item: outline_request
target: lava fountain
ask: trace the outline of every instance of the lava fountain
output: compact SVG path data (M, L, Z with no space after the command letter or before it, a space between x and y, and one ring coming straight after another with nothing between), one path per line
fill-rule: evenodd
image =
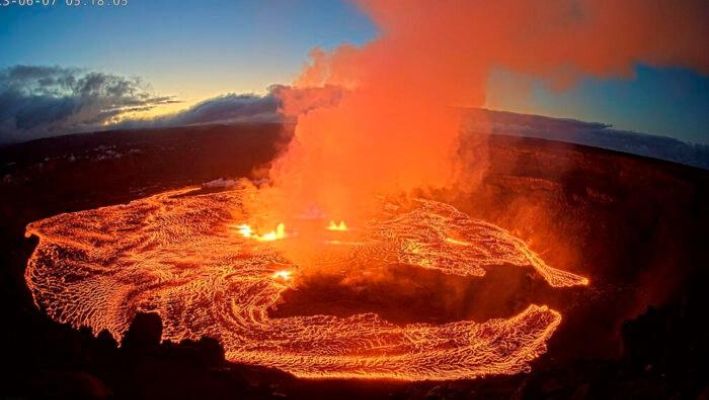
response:
M164 325L162 340L176 341L214 337L224 346L227 360L272 367L306 378L383 378L408 380L472 378L492 374L513 374L528 370L530 362L545 351L545 344L562 320L560 313L544 305L533 305L509 319L494 319L483 322L463 321L441 324L393 324L370 312L344 317L319 315L271 318L268 311L279 303L284 290L298 286L300 277L310 266L334 274L353 268L363 270L383 265L405 265L437 270L446 274L483 277L486 269L501 265L532 266L552 287L587 285L586 278L550 267L520 240L495 225L473 219L449 205L430 200L382 201L379 213L361 227L348 227L345 222L321 223L322 236L306 235L283 224L264 234L246 224L255 216L247 215L244 200L257 189L244 184L236 189L207 194L189 189L171 191L125 204L54 216L28 225L27 234L39 237L39 244L29 260L25 278L35 301L54 320L77 327L89 326L95 335L105 329L118 339L123 337L137 311L159 313ZM290 259L287 245L304 240L314 249L305 265Z

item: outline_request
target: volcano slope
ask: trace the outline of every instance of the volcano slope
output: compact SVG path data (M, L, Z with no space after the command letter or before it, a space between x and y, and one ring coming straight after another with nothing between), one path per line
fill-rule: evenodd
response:
M282 126L200 127L201 132L177 130L86 135L46 140L0 149L4 164L2 190L2 303L8 323L1 340L6 361L11 367L3 380L2 393L10 395L76 395L132 397L249 396L255 398L281 397L310 398L420 398L481 396L508 398L513 392L528 397L569 396L574 394L666 397L679 394L694 396L706 386L706 330L702 321L707 257L701 241L707 226L707 175L704 171L611 152L558 143L495 136L490 141L489 172L475 194L439 193L437 197L476 219L492 222L523 240L551 266L564 266L591 279L588 288L552 290L531 270L502 267L487 271L485 281L449 278L431 271L383 271L402 279L357 285L313 277L298 291L286 291L274 317L328 313L345 316L377 309L385 319L399 323L419 322L444 323L470 318L477 321L510 317L534 303L547 304L565 316L548 345L548 352L533 363L529 374L445 383L410 383L301 380L271 369L227 363L217 342L208 339L159 344L162 322L153 315L138 315L124 337L121 349L105 332L98 337L54 322L34 307L23 278L26 263L37 242L23 239L26 224L57 214L122 203L173 188L192 185L225 176L247 175L254 165L265 164L273 157ZM402 298L413 301L409 312L396 305ZM125 156L119 158L99 157L109 149ZM321 308L305 307L316 302ZM435 295L447 291L451 296Z

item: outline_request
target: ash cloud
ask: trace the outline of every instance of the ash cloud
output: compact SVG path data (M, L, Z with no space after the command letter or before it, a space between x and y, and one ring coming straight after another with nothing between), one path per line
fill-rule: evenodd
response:
M160 105L177 102L174 97L154 95L147 84L139 79L75 68L69 68L54 66L33 66L19 65L0 70L0 143L18 142L30 140L42 137L98 130L114 123L126 113L149 110Z

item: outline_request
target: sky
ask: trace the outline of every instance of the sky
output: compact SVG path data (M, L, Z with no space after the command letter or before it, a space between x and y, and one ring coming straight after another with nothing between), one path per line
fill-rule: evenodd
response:
M608 123L619 129L672 137L685 141L705 144L709 143L709 77L701 75L691 70L678 68L654 68L638 64L631 76L608 79L585 77L571 87L556 89L542 81L508 71L496 70L489 79L487 108L558 117L565 117L588 121ZM527 90L518 90L521 85Z
M155 93L179 100L160 102L151 112L163 113L185 108L203 100L230 93L266 94L270 85L291 83L307 61L309 51L315 47L330 49L344 43L362 45L378 35L375 25L350 2L335 0L248 1L236 0L129 0L126 7L0 7L0 69L21 65L72 67L129 77L140 77ZM489 80L486 107L496 109L608 123L618 128L666 136L697 143L709 143L709 77L684 69L636 65L633 75L608 79L583 77L574 85L559 90L535 78L500 69L493 72Z
M264 93L270 84L292 82L306 61L309 52L315 45L328 49L343 43L363 44L377 34L373 24L350 3L330 0L300 1L170 0L130 0L127 7L56 7L49 9L0 8L0 68L18 64L88 68L109 73L142 77L159 93L177 96L188 103L230 92L247 92Z

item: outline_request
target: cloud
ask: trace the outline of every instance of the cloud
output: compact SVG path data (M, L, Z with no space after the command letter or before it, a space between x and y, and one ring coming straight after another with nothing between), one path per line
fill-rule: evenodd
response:
M137 119L123 121L113 127L120 129L129 128L150 128L184 126L215 123L253 122L276 122L282 120L279 110L281 101L274 95L273 89L267 94L262 96L254 94L238 94L232 93L208 99L197 104L185 110L169 115L148 119Z
M318 108L333 106L339 101L344 89L333 86L329 86L314 88L296 88L291 86L275 84L269 87L267 94L263 95L249 94L238 94L232 93L208 99L197 104L187 109L174 114L148 119L125 120L114 127L121 128L147 128L184 126L217 123L252 122L281 122L293 119L298 115Z
M157 128L219 123L252 122L282 122L297 114L306 113L312 109L334 105L341 96L342 90L334 87L299 89L283 85L272 85L265 95L232 93L208 99L177 113L145 119L129 118L131 113L150 110L161 105L179 102L175 97L154 94L148 85L139 78L133 78L76 68L19 65L0 70L0 144L27 141L43 137L104 130Z
M126 113L149 110L160 105L177 102L172 96L157 96L138 78L132 78L75 68L19 65L0 70L0 143L25 141L41 137L97 130L117 122Z

